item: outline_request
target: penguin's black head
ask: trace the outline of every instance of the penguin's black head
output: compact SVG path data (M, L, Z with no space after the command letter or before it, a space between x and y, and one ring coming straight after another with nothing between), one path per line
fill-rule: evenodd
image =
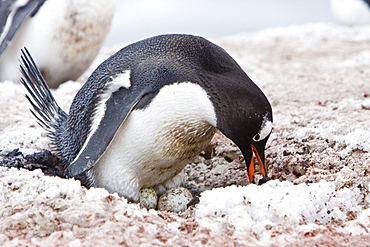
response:
M247 136L247 140L243 140L243 142L240 146L242 152L245 159L246 164L249 178L250 182L254 182L255 165L255 161L257 161L261 172L263 177L267 177L268 170L265 161L265 147L272 130L272 116L270 112L266 112L262 119L258 116L255 117L255 120L250 122L251 123L246 126L250 126L250 129L245 131L245 135ZM259 126L259 130L258 128L257 132L255 126ZM237 142L239 142L239 138L235 137Z
M268 170L265 161L265 147L272 130L272 111L271 106L268 100L261 90L244 74L242 80L235 80L231 83L224 83L224 88L227 88L222 92L218 92L219 97L223 100L214 100L217 118L217 127L222 133L233 141L240 149L245 159L250 182L254 182L255 165L255 161L257 161L263 177L267 177Z
M256 113L246 118L247 122L244 123L244 127L236 123L233 123L236 125L234 129L229 129L232 130L228 133L225 133L229 138L235 142L241 150L245 160L248 172L250 182L254 182L255 166L255 161L257 162L260 168L261 173L263 177L267 177L268 170L265 161L265 147L272 130L272 116L270 111L266 111L263 115Z

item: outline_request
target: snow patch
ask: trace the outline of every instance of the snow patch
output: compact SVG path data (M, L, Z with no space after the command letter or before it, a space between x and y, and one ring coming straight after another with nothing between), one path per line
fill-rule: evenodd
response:
M344 157L348 155L353 151L360 150L367 152L370 152L370 131L362 129L356 129L345 135L340 135L336 137L336 140L339 141L343 142L346 144L346 148L341 152L341 156Z
M359 204L362 200L359 189L350 189L346 188L335 192L335 183L322 181L314 184L302 184L296 185L287 181L281 182L274 180L260 186L254 185L243 187L232 186L224 188L219 188L204 192L201 196L199 206L197 204L196 217L200 219L207 216L216 217L220 217L227 216L230 221L238 228L249 228L254 224L264 222L268 222L271 224L293 224L319 222L323 224L327 223L334 219L344 220L347 216L347 211L361 211Z

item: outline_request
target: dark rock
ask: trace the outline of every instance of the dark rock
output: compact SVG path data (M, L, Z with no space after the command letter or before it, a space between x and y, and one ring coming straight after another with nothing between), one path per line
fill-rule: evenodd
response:
M4 157L0 161L0 166L9 167L19 168L23 168L29 170L41 169L45 175L63 177L64 172L64 168L63 164L59 158L47 150L24 156L18 149L14 149L14 150L4 155L0 155Z
M44 151L28 155L25 158L27 162L25 163L30 164L35 168L33 169L42 169L45 175L54 176L64 177L64 166L62 162L57 156L53 154L48 150L44 150Z
M258 182L258 185L261 185L267 182L268 181L272 180L271 179L270 177L265 177L261 178Z

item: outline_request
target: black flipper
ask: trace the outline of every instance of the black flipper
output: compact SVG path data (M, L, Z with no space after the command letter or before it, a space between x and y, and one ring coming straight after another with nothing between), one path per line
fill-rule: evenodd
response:
M368 5L368 6L370 10L370 0L364 0L367 5Z
M77 177L93 167L106 150L116 134L117 131L127 118L132 110L149 91L150 90L131 90L128 92L126 88L122 88L112 94L105 104L106 109L104 115L99 123L98 127L90 133L84 145L75 159L72 163L66 170L66 177Z
M35 14L46 0L32 0L24 1L25 3L21 5L16 1L12 0L2 0L0 3L0 56L4 52L18 30L26 19L31 16Z

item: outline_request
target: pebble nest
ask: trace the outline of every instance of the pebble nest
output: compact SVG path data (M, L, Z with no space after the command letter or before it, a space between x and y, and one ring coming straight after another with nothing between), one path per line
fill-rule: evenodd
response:
M248 179L244 160L238 148L218 131L204 152L185 168L186 180L183 186L191 191L195 199L194 204L181 214L144 209L102 189L84 189L78 181L45 176L39 169L47 170L50 162L55 163L55 157L42 150L48 149L48 139L28 111L28 102L20 96L25 92L21 85L11 82L3 82L0 88L0 127L1 151L0 163L4 166L26 166L33 171L4 167L0 168L1 193L0 220L0 246L89 246L93 245L154 246L186 245L201 246L364 246L370 242L370 218L364 216L369 207L370 155L370 26L354 27L345 27L326 24L313 24L274 29L214 40L233 56L255 83L259 85L271 102L274 113L274 128L266 149L266 159L269 169L268 175L275 181L286 181L297 185L314 184L325 181L333 183L337 192L344 190L356 191L356 210L341 209L347 214L345 219L332 219L325 223L304 221L280 223L251 223L249 230L239 230L238 225L232 220L233 214L210 217L197 217L197 198L215 188L235 185L248 187ZM73 97L89 74L90 70L76 82L67 82L54 91L56 100L67 110ZM113 49L104 51L98 61L114 52ZM350 226L356 226L359 231L345 230Z

